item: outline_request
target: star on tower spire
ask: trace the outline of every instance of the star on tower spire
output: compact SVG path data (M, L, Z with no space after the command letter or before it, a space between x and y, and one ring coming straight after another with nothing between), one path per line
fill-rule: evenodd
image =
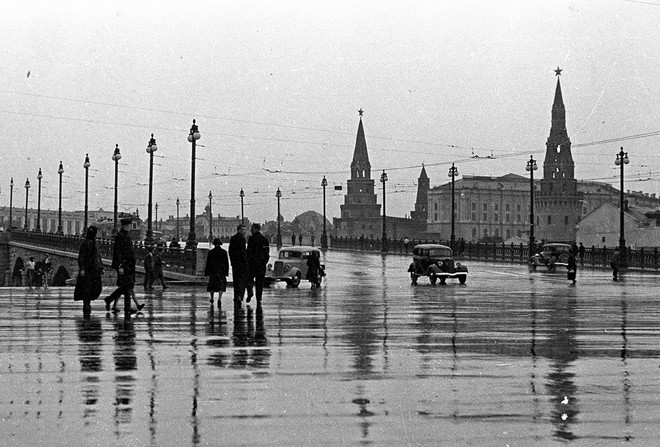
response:
M561 75L561 71L563 71L563 69L560 69L558 65L557 69L554 70L556 74L556 76L560 76Z

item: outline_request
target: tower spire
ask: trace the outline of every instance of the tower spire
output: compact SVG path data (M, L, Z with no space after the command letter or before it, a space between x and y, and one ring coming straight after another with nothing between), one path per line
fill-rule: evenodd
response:
M362 120L363 110L359 109L358 111L360 119L359 121L353 158L351 165L351 178L363 178L370 179L371 166L369 160L365 135Z

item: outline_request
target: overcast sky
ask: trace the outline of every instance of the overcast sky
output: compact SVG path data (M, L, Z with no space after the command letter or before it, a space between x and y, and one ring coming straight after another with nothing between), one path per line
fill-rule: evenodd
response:
M660 158L660 1L426 1L408 2L380 1L284 1L178 2L11 2L0 15L0 145L3 168L0 174L0 203L8 206L10 178L14 178L14 205L24 207L26 178L31 179L30 206L36 207L37 171L43 168L42 209L57 209L59 160L64 163L63 207L67 210L83 209L85 152L91 157L89 209L113 209L114 164L111 157L117 143L121 151L119 209L147 215L149 156L145 150L152 132L158 143L154 169L154 202L159 204L159 219L176 214L176 197L181 198L180 216L190 213L191 146L186 137L194 118L202 132L197 151L196 212L201 213L212 191L214 215L240 215L239 190L245 189L245 216L256 221L276 219L276 188L282 189L281 211L287 221L310 208L322 212L321 178L327 177L327 217L339 217L361 109L379 204L382 199L379 172L387 169L387 214L402 217L414 209L417 179L424 162L433 187L448 182L447 170L453 161L462 175L526 175L525 164L531 154L542 163L549 132L557 66L563 69L561 80L577 178L619 183L614 160L621 145L629 154L626 189L660 192ZM333 185L344 185L344 191L335 192Z

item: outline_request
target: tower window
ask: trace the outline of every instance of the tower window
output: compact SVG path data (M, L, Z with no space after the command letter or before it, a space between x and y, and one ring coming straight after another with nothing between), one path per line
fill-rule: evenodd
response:
M567 214L564 219L564 224L567 225L569 224L569 217Z
M553 216L549 215L547 217L547 224L550 225L552 224L552 217Z

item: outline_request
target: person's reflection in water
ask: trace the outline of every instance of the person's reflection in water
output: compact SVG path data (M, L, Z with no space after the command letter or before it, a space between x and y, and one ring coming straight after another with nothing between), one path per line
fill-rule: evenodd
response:
M209 356L207 362L210 365L222 368L228 364L229 357L225 350L229 345L228 330L227 325L214 319L214 308L210 306L208 322L206 329L207 338L206 345L213 350Z
M76 320L76 326L79 342L80 342L78 351L83 384L82 393L85 406L83 416L85 426L91 423L90 419L96 417L98 399L100 392L99 379L98 375L102 370L101 350L102 344L102 336L101 321L97 318L87 317Z
M234 317L233 344L236 349L233 350L229 366L236 368L253 368L258 369L269 368L270 351L267 346L267 340L264 322L263 306L257 306L256 311L249 305L244 309L235 308ZM257 349L247 349L250 347L257 347Z
M135 330L133 320L116 321L116 323L115 350L113 354L116 374L115 375L116 391L115 404L115 423L116 435L120 434L120 425L130 423L132 419L132 400L134 392L134 384L135 378L131 371L137 370L137 361L135 343Z
M550 314L548 322L548 338L543 347L544 354L554 361L551 366L552 370L548 375L546 385L551 402L554 407L551 413L551 419L555 429L554 436L561 440L573 440L577 438L572 429L572 425L577 422L578 408L577 387L574 382L575 374L569 370L573 363L578 357L578 350L576 337L577 327L575 317L576 301L573 297L560 300L553 300L554 306Z

